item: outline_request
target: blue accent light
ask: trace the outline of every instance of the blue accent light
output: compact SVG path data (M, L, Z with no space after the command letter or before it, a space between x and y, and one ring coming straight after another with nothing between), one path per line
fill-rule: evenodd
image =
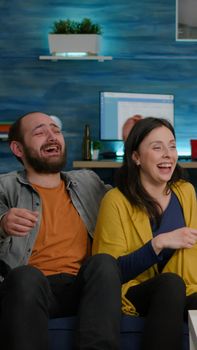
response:
M113 147L113 151L116 153L116 157L123 157L124 155L124 142L122 141L116 141L112 142Z
M82 57L87 56L87 53L85 52L66 52L62 53L56 53L55 56L70 57Z
M120 147L116 152L116 156L119 157L119 156L123 157L124 153L124 148L122 147L123 148Z
M114 141L113 143L112 141L112 148L114 152L115 152L117 157L123 157L124 155L124 142L122 141L116 142L118 141ZM178 144L177 147L177 151L179 156L187 156L191 157L191 149L187 144L183 145Z

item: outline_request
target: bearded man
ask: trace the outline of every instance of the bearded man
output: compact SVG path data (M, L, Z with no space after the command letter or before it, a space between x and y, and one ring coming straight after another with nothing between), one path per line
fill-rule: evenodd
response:
M66 172L62 171L66 162L66 148L63 134L60 128L53 118L43 113L37 112L32 112L21 117L11 126L8 139L11 150L24 167L22 171L13 172L0 176L0 259L4 265L9 267L0 280L0 335L2 350L48 350L48 318L77 315L77 323L74 349L88 350L119 350L120 316L120 295L121 285L119 269L115 259L109 255L105 254L91 255L91 244L99 206L102 199L108 188L93 171L81 170Z

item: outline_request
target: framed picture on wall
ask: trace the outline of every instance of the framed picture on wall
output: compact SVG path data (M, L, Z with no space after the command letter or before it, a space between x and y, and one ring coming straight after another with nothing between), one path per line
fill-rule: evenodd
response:
M193 41L197 41L197 1L195 0L176 0L176 40Z

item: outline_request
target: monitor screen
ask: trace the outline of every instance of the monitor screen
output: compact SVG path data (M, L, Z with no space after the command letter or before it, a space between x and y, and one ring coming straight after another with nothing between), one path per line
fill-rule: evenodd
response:
M132 93L106 92L100 92L100 140L122 140L122 127L125 121L130 117L136 115L140 115L144 118L151 116L151 117L164 118L170 121L174 126L174 96L169 94L166 95L160 94Z

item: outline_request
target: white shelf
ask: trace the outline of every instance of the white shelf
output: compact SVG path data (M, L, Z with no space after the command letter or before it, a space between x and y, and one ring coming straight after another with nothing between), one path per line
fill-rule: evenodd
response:
M113 59L112 56L93 56L93 55L77 57L78 56L68 56L70 57L60 56L51 55L49 56L39 56L39 59L42 60L49 60L53 61L64 60L96 60L100 62L102 62L106 60L111 60Z

